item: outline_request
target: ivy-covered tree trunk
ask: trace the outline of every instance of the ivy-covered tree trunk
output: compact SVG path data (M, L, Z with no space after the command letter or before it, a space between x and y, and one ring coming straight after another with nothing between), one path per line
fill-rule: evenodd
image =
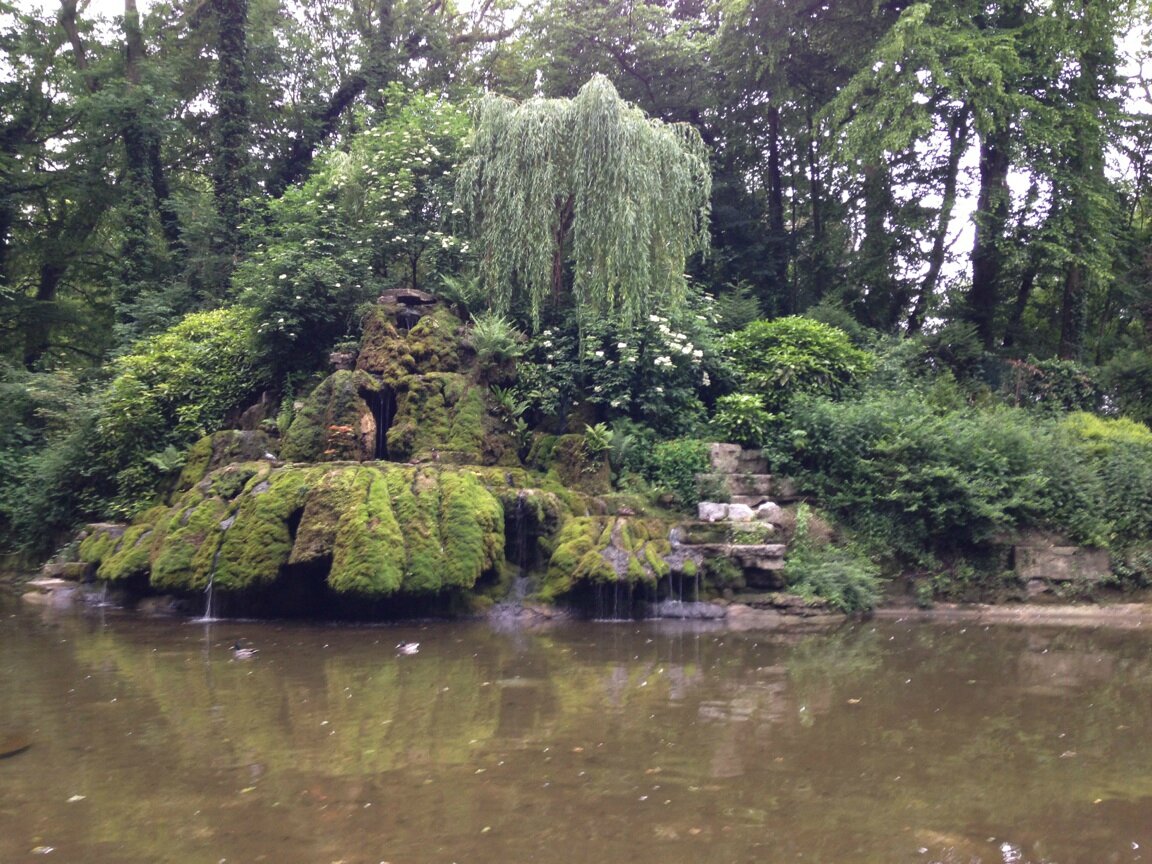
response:
M240 244L239 229L242 222L242 203L249 190L249 159L248 150L250 139L246 27L248 0L211 0L218 28L216 44L217 48L216 128L213 173L214 194L220 225L216 251L227 256L235 253Z

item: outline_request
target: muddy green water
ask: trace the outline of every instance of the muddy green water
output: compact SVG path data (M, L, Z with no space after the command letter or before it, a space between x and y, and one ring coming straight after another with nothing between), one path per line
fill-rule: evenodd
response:
M890 622L858 623L819 634L784 635L649 624L570 624L539 632L499 632L484 624L343 628L234 622L205 625L91 616L53 616L0 599L0 740L31 742L27 750L0 760L0 862L391 862L397 864L680 862L1120 862L1152 860L1152 636L1149 632ZM260 648L256 660L236 661L229 648L241 636ZM419 654L398 657L395 645L419 640Z

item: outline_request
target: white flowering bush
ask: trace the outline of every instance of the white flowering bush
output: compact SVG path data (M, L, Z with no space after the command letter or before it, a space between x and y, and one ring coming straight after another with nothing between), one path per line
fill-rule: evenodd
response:
M610 421L623 418L645 425L664 437L690 434L706 420L705 401L728 375L717 351L711 299L700 295L679 313L666 315L652 313L647 319L630 325L605 317L589 322L581 335L574 326L545 328L531 342L520 367L519 396L544 415L564 416L583 400L595 406L598 418Z
M454 206L451 199L452 174L469 121L464 111L431 95L407 94L395 86L387 102L394 107L374 126L353 137L343 149L330 151L318 158L316 171L304 184L290 189L255 217L248 230L256 242L255 252L238 268L233 281L240 302L258 310L260 340L274 367L301 368L317 362L334 342L353 329L356 306L391 287L435 288L438 283L433 274L457 270L468 245L452 232Z

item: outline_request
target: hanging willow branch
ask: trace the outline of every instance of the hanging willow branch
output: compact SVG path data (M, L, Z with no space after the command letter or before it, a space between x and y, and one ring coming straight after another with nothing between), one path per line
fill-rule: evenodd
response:
M535 98L520 104L501 97L488 96L478 105L470 154L458 177L457 197L467 213L481 252L481 275L495 311L508 312L514 301L525 300L537 325L544 305L570 293L580 316L613 312L632 322L649 313L677 304L685 295L684 265L691 253L707 250L711 182L706 148L694 127L657 121L622 100L607 77L594 76L572 100Z

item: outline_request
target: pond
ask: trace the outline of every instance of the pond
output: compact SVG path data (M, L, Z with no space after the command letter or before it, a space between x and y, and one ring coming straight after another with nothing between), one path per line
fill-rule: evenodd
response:
M0 862L221 862L447 864L477 862L939 862L1129 862L1152 857L1152 632L1129 630L889 621L859 621L819 633L734 632L703 624L570 623L533 631L502 631L484 623L433 623L383 627L333 627L232 621L203 624L139 619L120 614L54 615L0 599L0 742L28 748L0 759ZM238 639L259 649L253 660L236 659L232 647ZM403 655L396 645L418 641L418 652Z

